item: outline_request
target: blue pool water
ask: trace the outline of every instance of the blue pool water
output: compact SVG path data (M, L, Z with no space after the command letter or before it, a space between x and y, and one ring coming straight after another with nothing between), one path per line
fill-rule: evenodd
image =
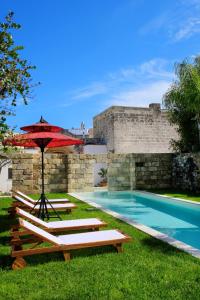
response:
M161 232L173 238L181 241L200 250L200 205L196 204L188 203L173 199L158 196L153 194L134 191L117 192L97 191L98 192L78 193L82 198L96 203L107 209L114 211L129 219L145 225Z

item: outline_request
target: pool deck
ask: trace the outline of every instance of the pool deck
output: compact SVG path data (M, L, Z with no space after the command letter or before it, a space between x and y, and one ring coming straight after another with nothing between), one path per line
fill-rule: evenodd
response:
M111 210L107 209L106 209L100 205L95 203L95 202L88 200L76 193L70 193L68 194L82 201L87 203L92 206L100 209L106 213L112 216L125 222L141 231L142 231L155 238L163 241L181 250L190 254L195 257L200 259L200 250L193 247L187 244L168 236L168 235L164 234L145 225L139 223ZM140 192L148 194L155 195L162 197L190 203L200 205L200 204L190 200L187 200L179 198L175 198L152 193L144 191L139 190L135 190L136 192Z

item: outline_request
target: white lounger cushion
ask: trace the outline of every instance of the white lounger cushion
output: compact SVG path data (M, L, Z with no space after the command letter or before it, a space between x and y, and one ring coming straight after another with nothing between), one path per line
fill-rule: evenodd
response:
M51 209L52 207L56 209L63 208L67 208L65 209L70 208L76 206L72 203L66 203L60 204L62 203L58 204L60 203L56 204L50 204L52 205L48 204L47 205L47 209ZM39 209L40 205L41 204L39 204L35 206L35 209Z
M30 231L50 242L51 242L56 245L61 245L62 243L60 239L44 230L32 224L31 223L21 219L22 218L19 218L19 222L21 226Z
M90 218L86 219L82 219L72 220L67 220L51 222L47 223L49 229L60 228L64 227L65 228L70 227L68 228L73 227L87 226L92 225L101 225L102 223L102 221L98 219L94 218Z
M32 198L18 190L15 192L13 193L16 193L27 200L34 204L38 201L33 199ZM49 202L59 203L62 202L69 202L69 199L65 198L62 198L58 199L48 199Z
M75 205L71 203L65 203L59 204L60 203L56 204L47 204L47 209L52 209L52 207L55 209L63 208L67 208L66 209L75 207ZM39 210L40 204L35 205L30 203L31 202L29 202L18 196L14 196L14 198L27 206L31 208L34 208L35 210Z
M122 243L122 241L127 239L127 237L118 231L116 230L106 230L93 232L81 233L65 235L61 235L57 237L56 236L49 233L42 229L41 229L34 225L20 218L19 221L21 226L29 230L39 236L44 238L44 239L57 245L63 245L68 246L73 245L90 244L98 242L103 242L116 241L120 240Z
M20 202L24 204L30 208L33 208L35 206L29 202L18 196L13 197Z
M73 227L87 226L94 225L100 225L104 223L100 220L96 218L81 219L73 220L67 220L59 221L47 222L43 221L35 216L19 208L17 208L17 211L19 215L30 220L31 220L37 224L47 228L50 229Z
M33 221L34 222L43 226L44 227L49 227L47 226L48 224L48 223L44 221L29 213L23 210L24 209L17 208L17 212L20 216L24 216L23 217Z
M62 235L58 236L59 239L63 245L75 245L91 243L100 242L113 241L115 240L126 239L126 236L116 230L103 230L101 231L90 232L84 233L79 233L66 235Z

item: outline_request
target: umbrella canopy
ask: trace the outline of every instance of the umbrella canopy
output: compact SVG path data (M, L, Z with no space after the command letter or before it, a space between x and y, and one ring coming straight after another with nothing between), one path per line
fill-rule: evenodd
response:
M40 132L44 131L51 132L60 132L64 129L58 126L52 125L50 124L41 117L39 122L36 123L31 125L21 127L20 129L25 131L32 132Z
M3 144L8 145L28 147L34 148L35 147L40 147L42 155L42 162L41 166L42 176L42 189L40 198L37 203L40 203L40 208L38 214L43 220L46 216L49 220L49 214L47 208L47 202L51 206L58 218L60 218L56 211L48 200L44 192L44 149L47 148L63 147L65 146L83 144L83 141L64 134L60 133L63 129L60 127L52 125L47 122L41 117L40 121L37 123L32 125L21 127L22 130L28 131L28 133L20 134L8 139L4 140Z
M64 134L60 133L63 129L63 128L53 125L50 124L41 117L41 118L39 122L32 125L25 126L20 128L21 129L25 131L28 131L28 133L22 134L17 135L12 138L4 140L3 144L5 145L22 146L31 148L38 147L43 148L43 149L47 147L50 148L61 147L65 146L83 144L83 141Z
M83 144L83 141L63 134L55 132L41 131L43 132L31 132L17 135L10 139L6 139L3 143L7 145L20 146L28 147L30 148L39 147L46 148L44 147L50 148L67 146L72 145Z

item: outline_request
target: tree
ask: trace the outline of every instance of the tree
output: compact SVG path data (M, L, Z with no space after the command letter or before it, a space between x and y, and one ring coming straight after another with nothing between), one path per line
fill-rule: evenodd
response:
M28 100L31 96L31 92L34 85L31 84L32 81L30 71L36 67L29 64L26 59L20 58L19 51L24 49L23 46L16 46L13 39L11 32L17 30L21 28L21 26L13 21L14 14L13 12L9 12L5 19L5 22L0 22L0 141L4 138L5 134L9 132L9 127L6 122L7 116L14 114L14 108L17 104L17 99L19 98L23 99L24 104L28 104Z
M177 130L179 134L179 141L173 140L171 141L174 150L182 152L194 152L200 150L200 136L199 132L200 128L200 57L196 57L191 63L185 60L181 63L177 64L175 68L175 72L177 76L177 80L173 83L171 87L163 97L163 102L169 113L169 118L172 124L174 124L177 126Z

